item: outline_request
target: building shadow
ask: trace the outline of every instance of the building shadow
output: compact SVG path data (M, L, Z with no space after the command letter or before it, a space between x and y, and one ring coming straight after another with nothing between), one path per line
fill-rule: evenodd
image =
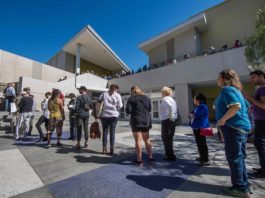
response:
M200 192L214 194L219 194L220 192L220 185L207 184L199 182L193 181L188 181L190 185L184 185L180 187L183 183L187 181L185 178L176 176L176 177L171 176L153 175L142 176L138 175L127 175L126 178L130 180L135 182L138 185L147 189L155 191L162 191L166 189L173 190L175 190L187 192Z

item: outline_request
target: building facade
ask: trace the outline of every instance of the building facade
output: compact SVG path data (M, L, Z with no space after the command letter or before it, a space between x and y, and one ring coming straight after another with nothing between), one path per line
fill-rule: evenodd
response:
M193 108L192 99L192 95L199 92L204 93L208 100L207 104L210 111L210 119L214 121L214 113L212 109L213 102L217 96L219 89L216 84L216 80L220 71L230 68L235 70L239 75L247 91L254 89L249 84L249 72L247 68L248 64L244 55L245 45L245 40L255 32L255 13L265 2L264 0L228 0L220 4L202 12L175 27L152 38L140 44L139 48L145 52L149 58L149 70L132 75L111 80L110 83L115 83L120 86L120 90L123 95L124 104L126 104L128 98L127 94L133 85L138 85L151 97L153 110L152 117L154 120L158 120L158 105L162 99L160 91L163 86L168 86L173 88L174 92L174 96L178 104L181 116L184 123L189 123L188 114ZM128 118L123 111L122 116ZM241 42L235 45L236 40Z

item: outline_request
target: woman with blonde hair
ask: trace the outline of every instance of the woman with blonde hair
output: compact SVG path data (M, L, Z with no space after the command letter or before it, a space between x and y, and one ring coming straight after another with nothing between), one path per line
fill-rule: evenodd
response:
M251 127L250 122L248 116L248 108L249 104L247 102L244 98L241 92L242 86L238 76L236 72L230 69L228 69L219 73L217 81L218 86L221 87L221 91L219 95L216 100L216 119L218 120L218 124L222 132L224 137L225 149L226 158L230 167L232 187L227 188L223 191L227 194L231 196L242 197L248 197L250 190L245 162L246 154L245 147L247 135L250 131Z
M142 156L142 148L141 144L143 138L145 145L148 155L148 161L152 164L154 160L152 154L152 148L149 136L149 131L151 127L151 118L150 114L151 110L151 103L150 99L146 96L144 94L140 88L134 85L131 89L131 95L132 95L128 100L126 108L126 112L131 115L130 118L130 123L133 134L135 141L135 143L137 158L135 161L136 165L141 166L143 165Z
M173 150L173 138L175 133L175 129L177 116L177 105L175 101L172 97L172 92L171 88L167 87L163 87L161 91L163 98L159 106L159 116L162 123L161 129L161 133L163 144L164 144L165 152L164 160L175 161L176 157Z

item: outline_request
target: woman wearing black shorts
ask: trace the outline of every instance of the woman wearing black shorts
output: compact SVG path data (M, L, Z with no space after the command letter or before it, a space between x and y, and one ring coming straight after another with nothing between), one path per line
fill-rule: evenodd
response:
M148 160L151 164L154 160L153 159L152 152L152 148L149 136L149 130L152 126L150 113L151 111L151 103L150 99L146 96L144 94L140 88L134 85L131 89L131 95L132 95L128 100L126 108L126 112L131 115L130 118L130 123L134 137L136 150L137 158L135 161L136 165L142 166L143 165L142 156L142 149L141 142L143 138L145 145L148 155Z

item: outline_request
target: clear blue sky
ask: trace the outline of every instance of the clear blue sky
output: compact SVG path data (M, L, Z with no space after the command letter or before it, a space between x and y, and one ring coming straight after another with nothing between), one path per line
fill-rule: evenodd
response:
M0 0L0 49L2 49L41 62L45 62L63 47L63 45L87 24L91 25L95 30L126 64L134 70L140 66L148 63L147 56L138 47L139 44L164 31L175 26L185 20L194 15L223 1L224 0L73 0Z

